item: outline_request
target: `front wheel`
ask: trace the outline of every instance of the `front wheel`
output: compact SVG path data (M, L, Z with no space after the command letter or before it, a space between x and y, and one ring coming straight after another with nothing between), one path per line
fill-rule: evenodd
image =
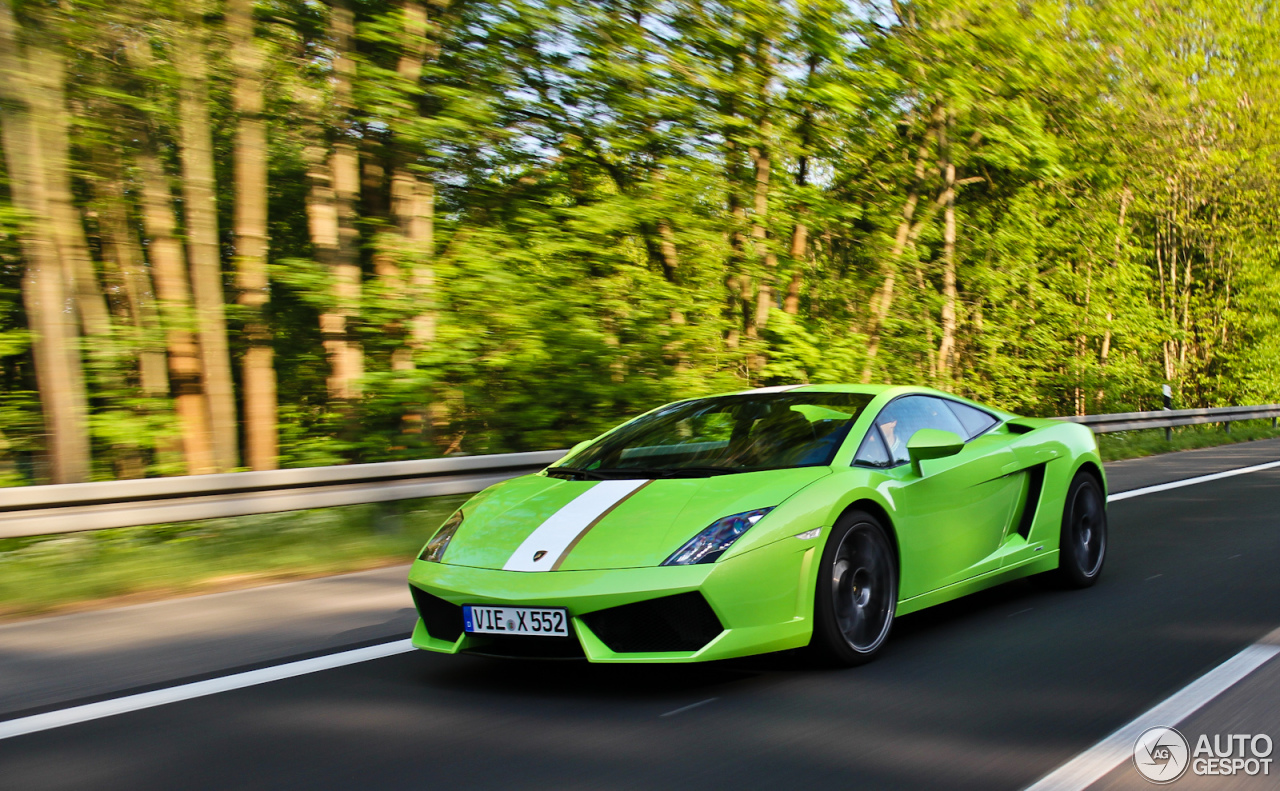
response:
M814 634L811 643L812 648L827 660L846 665L861 665L874 658L887 639L893 622L898 589L898 563L886 530L872 514L857 511L846 514L838 521L828 538L823 552L816 589Z
M1085 588L1095 584L1100 575L1105 560L1108 540L1106 506L1100 485L1091 475L1082 471L1075 476L1068 490L1062 524L1059 550L1059 566L1055 575L1057 582L1072 588Z

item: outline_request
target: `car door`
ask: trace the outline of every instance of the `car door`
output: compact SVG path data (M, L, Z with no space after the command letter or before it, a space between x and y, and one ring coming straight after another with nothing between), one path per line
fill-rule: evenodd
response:
M945 400L925 395L911 395L894 400L880 412L854 463L880 458L886 479L881 488L893 505L903 564L900 596L906 599L998 569L1001 563L1000 551L1021 492L1021 482L1005 475L1016 464L1008 434L973 432L973 426L966 428ZM918 476L909 462L907 444L916 431L926 428L943 429L968 440L962 450L951 457L924 461Z

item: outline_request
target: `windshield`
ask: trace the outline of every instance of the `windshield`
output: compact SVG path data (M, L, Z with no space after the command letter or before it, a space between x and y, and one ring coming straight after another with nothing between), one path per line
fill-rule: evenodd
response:
M598 478L642 475L654 477L681 477L830 464L843 439L872 396L858 393L802 392L779 392L714 397L678 403L637 419L574 454L565 464L548 470L548 474Z

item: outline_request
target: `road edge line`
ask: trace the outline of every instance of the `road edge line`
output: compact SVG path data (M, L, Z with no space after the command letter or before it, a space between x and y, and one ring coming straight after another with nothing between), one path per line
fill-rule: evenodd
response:
M1183 487L1273 468L1280 467L1280 460L1264 463L1186 479L1129 490L1109 495L1107 499L1109 503Z
M0 740L76 724L103 718L286 679L404 653L415 650L409 639L395 641L215 678L43 713L0 722Z
M1082 791L1100 780L1131 757L1138 736L1149 728L1159 726L1172 727L1186 719L1280 653L1280 647L1259 642L1249 646L1156 705L1025 789L1023 791Z

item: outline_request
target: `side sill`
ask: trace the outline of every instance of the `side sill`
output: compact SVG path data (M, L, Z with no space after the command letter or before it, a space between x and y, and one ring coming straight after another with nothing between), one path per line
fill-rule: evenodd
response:
M895 617L911 613L1016 579L1052 570L1058 567L1059 551L1047 551L1014 566L1002 568L984 575L899 601L895 613Z

